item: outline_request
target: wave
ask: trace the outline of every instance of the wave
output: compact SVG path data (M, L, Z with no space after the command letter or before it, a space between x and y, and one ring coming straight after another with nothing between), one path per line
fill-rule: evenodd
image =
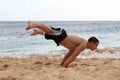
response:
M81 53L79 56L79 58L120 58L120 48L106 47L102 49L97 49L94 51L86 50L82 52Z
M78 58L120 58L120 48L119 48L106 47L102 49L98 49L94 51L92 51L87 49L83 51L79 54ZM62 51L64 52L54 52L46 54L42 53L44 54L30 54L29 57L32 58L63 58L66 53L66 51Z
M98 49L94 51L92 51L87 49L83 51L79 54L78 58L86 58L84 59L89 58L120 58L120 48L106 47L102 49ZM26 57L33 58L63 58L66 53L68 52L66 51L55 51L57 52L54 51L52 52L48 52L34 53L20 54L8 54L1 57L8 57L6 56L11 57L17 57L20 58L18 57L22 58Z
M6 40L10 40L17 39L17 37L15 36L0 36L0 40L2 41Z

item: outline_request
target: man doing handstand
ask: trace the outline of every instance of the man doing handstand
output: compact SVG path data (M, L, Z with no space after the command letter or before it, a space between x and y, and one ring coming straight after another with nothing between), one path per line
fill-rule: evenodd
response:
M89 38L87 42L85 39L84 39L80 37L76 36L68 35L64 29L60 28L56 28L49 26L48 26L43 23L32 23L30 20L28 23L28 27L27 25L26 30L33 29L31 28L36 28L38 29L34 29L33 33L30 35L34 35L39 34L44 35L46 39L50 40L54 40L57 45L57 46L61 45L68 49L69 49L68 53L66 54L61 62L61 66L66 67L68 67L69 64L74 61L81 51L85 50L86 48L91 50L95 50L97 47L99 43L99 40L97 38L93 37Z

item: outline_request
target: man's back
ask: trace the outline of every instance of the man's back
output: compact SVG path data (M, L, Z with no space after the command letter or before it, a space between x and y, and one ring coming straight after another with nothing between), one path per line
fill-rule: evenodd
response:
M66 67L73 61L74 61L81 51L82 51L86 48L93 50L95 50L97 47L99 43L99 40L94 37L89 38L89 40L87 41L82 38L76 36L72 36L68 35L67 34L65 30L60 28L59 29L47 26L46 25L42 23L43 24L33 24L32 22L28 22L28 25L26 29L27 30L34 28L38 28L39 30L34 29L33 33L31 34L33 35L40 34L45 35L46 40L47 39L54 40L57 45L58 45L60 44L69 49L69 52L66 54L61 63L61 66ZM57 36L56 34L57 32Z
M83 42L87 42L86 43L88 42L84 39L77 36L74 36L68 35L60 44L67 48L71 50L73 50L77 47Z

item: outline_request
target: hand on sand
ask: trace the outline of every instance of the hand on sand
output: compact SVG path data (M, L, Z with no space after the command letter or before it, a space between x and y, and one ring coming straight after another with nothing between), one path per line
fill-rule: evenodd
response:
M28 27L27 25L26 30L28 30L32 28L34 28L33 25L34 24L30 21L28 21Z

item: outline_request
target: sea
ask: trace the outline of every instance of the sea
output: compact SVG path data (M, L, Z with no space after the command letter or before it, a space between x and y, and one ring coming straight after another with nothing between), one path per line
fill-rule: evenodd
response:
M87 50L87 49L80 53L79 57L82 58L120 58L120 21L34 21L32 22L37 23L42 22L49 26L52 26L57 28L59 27L65 29L66 31L69 35L73 35L81 37L87 40L91 37L94 36L98 38L100 42L99 47L98 45L98 50L93 51ZM58 46L51 40L47 40L43 37L45 36L39 35L31 36L33 29L26 31L25 29L27 25L27 21L0 21L0 57L7 57L11 56L14 57L26 57L30 55L36 55L46 54L44 55L50 54L54 55L59 54L63 54L67 53L68 49L67 49L62 46Z

